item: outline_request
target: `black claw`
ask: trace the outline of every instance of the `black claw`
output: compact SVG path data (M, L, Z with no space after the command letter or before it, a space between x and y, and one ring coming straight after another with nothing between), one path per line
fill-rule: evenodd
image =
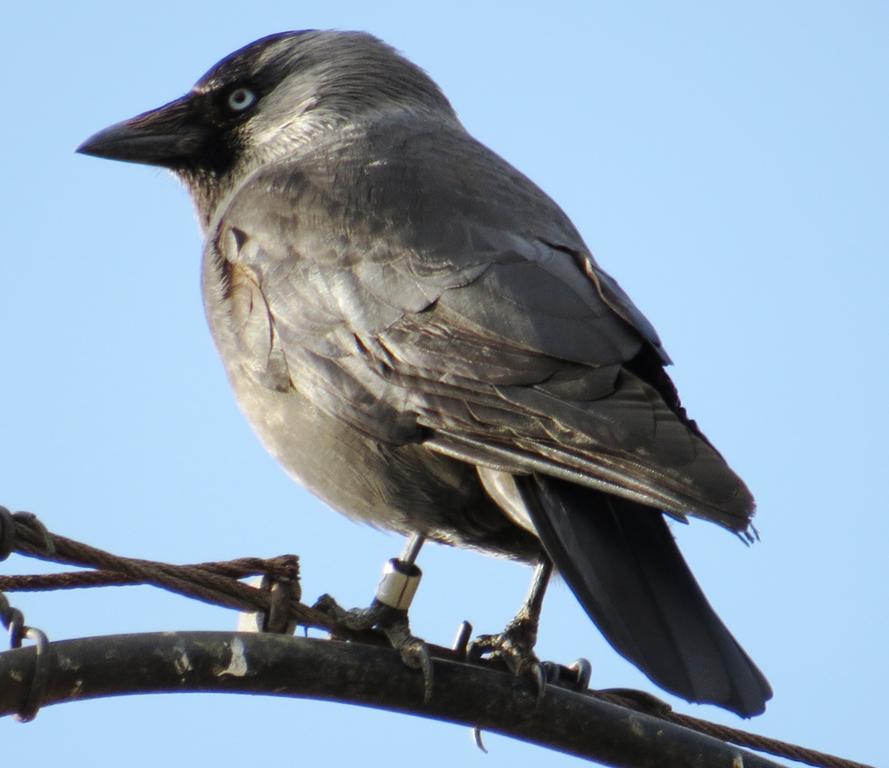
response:
M431 700L433 691L433 665L431 655L425 642L416 638L412 638L411 647L402 649L401 652L402 658L409 666L420 669L423 675L424 681L424 704L429 704ZM406 657L409 656L411 660Z
M483 753L488 754L488 751L484 744L481 730L479 726L475 726L473 729L473 737L476 745Z
M581 658L567 667L551 661L543 662L543 668L547 683L572 690L583 691L588 688L591 676L591 666L588 660Z
M585 691L589 686L592 669L590 662L584 658L579 658L568 668L576 673L576 679L574 687L576 691Z
M389 622L380 625L380 629L385 633L393 648L398 650L404 663L409 667L422 672L424 680L424 703L428 704L431 700L433 688L433 667L431 655L425 642L411 634L406 612L398 612L399 616L393 616Z

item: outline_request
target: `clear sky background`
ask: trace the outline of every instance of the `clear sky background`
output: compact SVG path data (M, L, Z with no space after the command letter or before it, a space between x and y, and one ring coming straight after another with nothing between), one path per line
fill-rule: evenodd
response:
M712 603L771 681L776 694L765 715L745 725L756 731L877 764L889 763L885 732L889 511L886 498L889 287L889 4L878 2L625 3L621 2L401 3L155 2L10 3L4 10L0 38L2 248L0 287L0 504L37 512L51 529L121 554L180 562L295 553L301 555L307 599L329 590L348 606L368 604L383 561L401 549L399 538L349 523L292 483L262 449L235 405L205 326L199 292L200 238L189 200L177 182L161 171L76 156L73 149L98 128L173 99L225 54L266 33L309 27L359 28L378 34L426 69L446 91L468 129L535 180L566 209L599 259L655 324L676 364L672 372L689 410L758 496L761 542L748 548L726 532L700 522L676 531L682 548ZM31 757L48 766L236 765L260 759L292 764L390 765L394 755L429 766L566 766L575 759L489 735L484 757L463 728L371 710L315 702L231 696L179 695L96 701L47 708L30 726L0 721L3 760ZM530 572L527 567L433 546L421 554L425 576L412 616L416 632L446 645L463 618L483 632L502 629L524 596ZM57 595L13 595L15 604L53 639L132 631L232 628L236 616L144 587ZM627 686L660 692L605 644L564 585L558 584L545 604L539 651L546 660L592 659L594 687ZM744 726L726 712L669 699L683 712ZM4 573L31 572L38 565L16 556L0 566Z

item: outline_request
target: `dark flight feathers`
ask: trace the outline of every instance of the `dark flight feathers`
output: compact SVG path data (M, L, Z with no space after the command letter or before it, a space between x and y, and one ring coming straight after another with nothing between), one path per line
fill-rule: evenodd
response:
M638 666L661 687L687 699L718 704L747 716L759 713L772 692L766 680L714 612L683 559L661 513L636 503L541 475L518 478L518 485L545 549L589 615L615 649Z

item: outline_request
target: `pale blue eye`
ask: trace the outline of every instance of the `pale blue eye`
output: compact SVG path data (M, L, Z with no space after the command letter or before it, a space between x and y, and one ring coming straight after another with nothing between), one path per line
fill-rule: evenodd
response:
M243 87L239 87L231 91L227 99L227 105L232 111L239 112L244 111L255 103L257 97L254 92L247 88Z

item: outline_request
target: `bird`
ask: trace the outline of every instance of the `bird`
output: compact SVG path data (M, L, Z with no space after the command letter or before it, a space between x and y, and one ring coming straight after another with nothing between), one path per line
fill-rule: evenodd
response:
M290 475L336 510L356 520L414 537L535 564L535 585L516 621L488 643L516 667L532 652L544 589L553 570L560 574L609 643L660 687L691 702L715 704L747 718L762 712L772 692L766 679L711 607L677 547L669 522L701 517L751 541L755 503L750 491L687 413L665 368L671 361L651 323L596 260L568 216L538 186L467 132L444 93L425 72L387 44L366 32L303 30L271 34L220 60L181 98L100 131L77 148L86 155L164 167L180 178L191 194L205 240L202 268L203 301L211 332L239 404L266 447Z

